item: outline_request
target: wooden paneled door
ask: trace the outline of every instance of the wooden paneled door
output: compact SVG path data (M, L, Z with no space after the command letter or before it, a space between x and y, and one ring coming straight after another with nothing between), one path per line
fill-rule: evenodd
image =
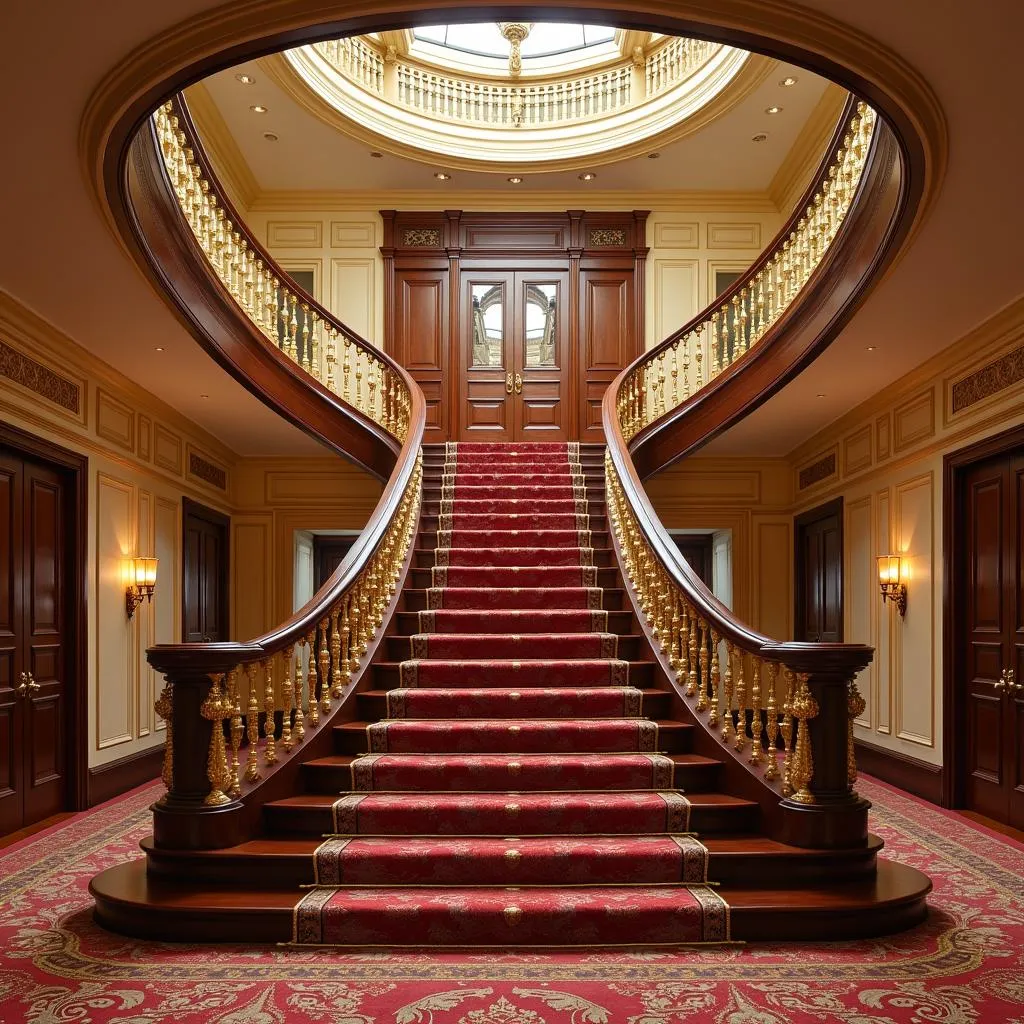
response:
M189 499L183 499L183 594L182 617L184 642L201 643L226 641L230 639L228 591L230 519L226 516Z
M569 439L572 382L568 369L568 336L565 309L568 299L568 273L564 271L464 271L461 276L464 313L460 365L462 382L461 439L504 441Z
M843 504L841 498L797 516L794 523L795 580L795 640L815 643L843 642Z
M956 553L955 582L963 615L958 632L960 677L964 714L961 728L964 800L969 808L1019 829L1024 828L1024 455L1000 455L970 466L961 476L960 505L963 528L956 533L961 550Z
M68 710L75 660L71 602L76 570L74 563L74 497L61 470L0 447L0 834L16 830L64 810L68 802Z

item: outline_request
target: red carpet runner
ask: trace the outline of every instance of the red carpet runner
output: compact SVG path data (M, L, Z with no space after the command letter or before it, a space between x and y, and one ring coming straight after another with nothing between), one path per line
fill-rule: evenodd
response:
M314 853L316 883L295 907L293 940L301 944L451 946L583 946L687 943L729 940L729 907L707 883L707 850L689 831L690 804L674 786L674 761L660 752L657 723L643 716L642 691L629 685L628 662L619 661L594 563L588 499L577 444L467 444L449 444L442 486L436 562L409 660L400 666L400 686L387 694L387 718L367 727L367 753L351 762L351 788L332 807L334 833Z

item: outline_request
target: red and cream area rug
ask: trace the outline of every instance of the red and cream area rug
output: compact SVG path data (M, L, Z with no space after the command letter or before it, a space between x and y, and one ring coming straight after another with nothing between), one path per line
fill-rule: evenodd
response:
M145 787L0 853L0 1023L5 1024L412 1024L794 1024L841 1021L847 1024L1024 1024L1024 846L867 779L859 787L873 802L872 829L886 840L886 855L914 866L934 879L930 919L914 931L875 940L828 944L759 944L671 950L529 953L352 952L271 947L171 945L128 939L105 932L93 924L87 884L96 872L138 855L138 842L150 829L149 805L159 790Z

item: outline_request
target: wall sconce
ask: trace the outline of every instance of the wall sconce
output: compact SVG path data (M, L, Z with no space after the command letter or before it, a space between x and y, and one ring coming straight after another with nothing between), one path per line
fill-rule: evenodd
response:
M883 603L887 600L893 601L897 605L901 618L905 616L907 605L907 586L906 581L909 575L905 559L900 554L892 554L877 557L878 575Z
M127 582L126 595L126 607L128 618L132 618L137 607L144 600L151 600L155 589L158 561L156 557L136 557L128 560L126 567Z

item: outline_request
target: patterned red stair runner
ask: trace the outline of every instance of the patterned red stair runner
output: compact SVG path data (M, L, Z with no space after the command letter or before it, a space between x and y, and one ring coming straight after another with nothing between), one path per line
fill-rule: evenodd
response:
M333 834L314 852L315 883L295 908L293 941L302 944L441 946L586 946L688 943L729 940L729 907L707 883L707 849L689 832L690 804L675 786L673 758L660 753L658 724L643 716L642 691L629 685L628 663L619 659L595 565L588 498L577 444L467 444L447 445L432 584L396 688L387 693L387 718L366 727L366 753L351 762L351 788L332 805Z

